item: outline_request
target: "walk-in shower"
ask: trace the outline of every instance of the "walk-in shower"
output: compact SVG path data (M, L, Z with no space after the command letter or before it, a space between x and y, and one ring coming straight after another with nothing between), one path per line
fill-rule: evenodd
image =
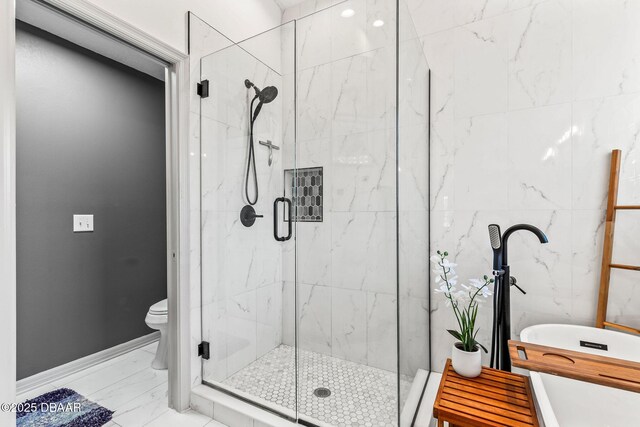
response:
M345 2L296 19L240 43L206 50L207 38L201 39L200 79L210 81L210 96L200 100L201 242L201 301L202 341L209 343L210 357L202 360L202 380L205 384L294 421L321 426L380 426L411 425L430 370L429 277L428 261L429 223L429 69L404 2L362 0ZM251 228L245 227L237 214L247 202L252 203L254 217ZM260 190L259 197L245 188L248 164ZM280 149L273 155L271 146L257 144L246 152L252 130L254 141L269 141Z

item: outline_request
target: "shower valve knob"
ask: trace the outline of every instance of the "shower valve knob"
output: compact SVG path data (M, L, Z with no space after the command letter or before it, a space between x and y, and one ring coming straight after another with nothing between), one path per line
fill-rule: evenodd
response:
M517 280L515 277L511 276L509 281L511 286L514 286L521 292L525 295L526 295L526 291L524 291L521 287L517 285Z
M240 219L242 224L246 227L251 227L255 222L255 218L263 218L263 215L256 214L255 210L252 205L247 205L242 208L240 215Z

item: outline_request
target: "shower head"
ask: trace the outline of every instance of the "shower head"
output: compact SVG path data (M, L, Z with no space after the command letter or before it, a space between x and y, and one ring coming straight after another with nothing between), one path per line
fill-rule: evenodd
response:
M493 269L498 271L501 267L502 249L502 242L501 233L499 225L495 224L490 224L488 227L490 239L491 246L493 250L494 255L493 264Z
M278 95L278 91L276 87L272 86L265 87L262 91L257 87L249 80L245 78L244 84L247 89L253 88L255 92L254 102L257 98L259 101L258 105L253 113L252 120L255 121L259 114L262 108L262 105L272 102Z
M260 102L265 103L269 103L273 101L277 96L278 95L278 91L276 87L272 86L267 86L269 87L265 87L262 91L259 91L259 96Z
M262 91L249 80L245 78L244 84L247 89L253 88L255 92L255 98L259 99L260 103L269 103L273 101L278 95L278 91L276 87L272 86L265 87Z

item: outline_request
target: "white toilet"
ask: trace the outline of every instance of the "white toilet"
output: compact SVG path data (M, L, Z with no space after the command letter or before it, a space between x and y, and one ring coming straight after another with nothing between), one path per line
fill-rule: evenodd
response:
M167 298L151 306L147 314L145 321L150 328L160 331L160 338L155 357L152 363L152 368L155 369L162 370L167 369L167 339L166 335L168 322L168 315Z

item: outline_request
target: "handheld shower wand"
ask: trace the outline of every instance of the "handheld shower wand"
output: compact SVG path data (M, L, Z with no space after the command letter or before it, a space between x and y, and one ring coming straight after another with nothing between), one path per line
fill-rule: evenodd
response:
M494 368L494 360L497 352L496 349L498 318L498 310L499 306L498 301L498 297L500 288L500 284L502 257L502 240L500 227L496 224L490 224L488 227L491 246L493 251L493 267L494 282L493 305L492 339L491 346L491 353L490 366Z
M254 205L258 202L259 192L255 160L254 137L254 125L263 105L271 102L278 96L278 91L276 87L272 86L268 86L261 90L253 83L249 80L245 79L244 84L247 89L253 88L256 94L251 101L249 111L249 117L250 127L248 147L248 156L245 180L245 197L249 205ZM249 183L251 172L253 176L254 198L249 193ZM260 101L254 111L254 104L256 100Z
M522 230L532 232L542 244L548 243L547 236L535 226L527 224L519 224L509 227L501 237L499 225L491 224L489 228L489 237L494 254L493 267L495 279L494 298L494 309L492 335L491 366L506 371L511 371L511 362L509 354L508 343L511 337L510 312L510 286L515 286L525 295L527 293L516 284L516 279L510 275L510 267L508 263L508 239L514 232Z
M499 270L501 266L502 254L501 250L502 246L502 242L501 231L499 225L495 224L491 224L488 226L490 238L490 241L494 256L493 259L493 270L495 271Z

